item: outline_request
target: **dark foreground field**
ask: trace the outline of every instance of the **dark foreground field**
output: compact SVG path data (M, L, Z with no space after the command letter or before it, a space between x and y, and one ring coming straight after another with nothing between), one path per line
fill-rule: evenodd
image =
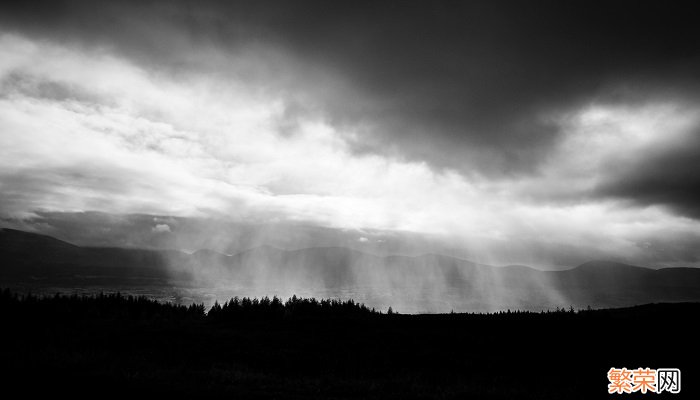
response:
M148 300L111 296L88 298L20 298L6 291L0 297L2 325L2 392L30 395L66 393L79 396L134 395L142 396L254 398L277 399L392 398L397 399L442 398L545 399L608 398L606 372L612 367L681 368L683 389L680 394L623 395L619 398L698 398L697 331L693 326L700 315L700 303L658 304L623 309L535 314L530 313L413 315L378 314L352 303L300 301L284 303L274 301L259 303L241 302L205 315L203 308L165 305Z

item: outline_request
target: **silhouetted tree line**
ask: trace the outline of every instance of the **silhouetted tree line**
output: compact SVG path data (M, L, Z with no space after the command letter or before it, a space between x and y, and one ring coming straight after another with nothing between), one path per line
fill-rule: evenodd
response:
M171 320L200 319L205 316L205 307L201 304L193 304L188 306L169 303L164 303L142 296L123 295L119 293L94 295L90 296L73 294L69 295L40 296L29 294L20 295L5 289L0 292L0 313L5 317L25 317L55 319L119 319L142 320Z
M235 297L223 304L215 303L206 316L210 319L216 321L249 320L294 318L355 317L365 317L381 313L351 299L346 301L330 299L301 298L295 295L284 302L278 297L264 297L260 299L243 297L244 298Z
M123 295L119 293L94 295L90 296L73 294L69 295L39 296L30 294L20 295L5 289L0 292L0 313L5 317L24 317L56 319L120 319L143 320L205 320L217 322L248 320L276 320L288 318L363 317L382 314L381 313L351 299L346 301L330 299L303 298L294 296L285 301L277 297L250 298L246 297L235 297L221 304L216 302L207 313L203 304L193 304L188 306L158 301L142 296Z
M195 320L222 322L319 318L364 318L382 315L396 317L402 316L390 307L386 313L368 307L351 299L347 300L305 298L294 296L285 301L276 296L259 298L235 297L223 303L216 302L207 313L204 304L184 305L157 301L143 296L124 295L119 293L91 295L68 295L40 296L29 294L20 295L5 289L0 291L0 314L4 318L9 317L55 319L118 319L141 320L170 320L174 321ZM539 319L560 320L594 316L605 317L606 310L577 310L570 307L537 312L527 311L509 310L492 313L470 313L427 315L426 318L454 318L474 321L487 320Z

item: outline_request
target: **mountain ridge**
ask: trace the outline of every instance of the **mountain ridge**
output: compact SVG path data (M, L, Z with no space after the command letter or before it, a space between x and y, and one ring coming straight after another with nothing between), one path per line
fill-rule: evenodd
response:
M67 285L79 286L95 283L83 277L89 276L106 285L111 283L174 286L258 288L261 292L282 290L317 293L348 293L394 299L404 299L406 304L425 302L439 307L457 303L476 309L522 308L529 309L549 308L553 305L568 305L613 307L655 302L700 301L700 268L662 268L657 270L610 261L591 261L567 270L545 271L522 265L496 267L439 254L379 256L344 247L318 247L290 250L261 246L230 255L203 249L190 254L176 250L162 250L80 247L49 236L4 228L0 233L0 286L14 282L59 281Z

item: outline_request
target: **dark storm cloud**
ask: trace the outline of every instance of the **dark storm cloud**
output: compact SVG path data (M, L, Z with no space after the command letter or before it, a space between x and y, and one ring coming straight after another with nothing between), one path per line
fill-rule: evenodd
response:
M697 100L700 90L700 27L692 10L681 2L601 1L482 2L348 1L241 2L183 1L9 1L0 6L0 28L37 38L99 48L172 73L189 69L214 74L232 73L261 87L278 85L288 96L284 120L278 122L280 134L292 135L305 113L320 113L335 125L362 129L353 143L356 152L385 152L414 160L423 160L435 167L454 167L464 174L511 175L534 172L562 133L560 126L547 117L552 113L594 102L633 104L658 97ZM631 161L608 167L605 180L593 193L594 198L623 198L641 206L661 204L682 215L700 219L700 176L695 162L700 155L700 141L697 134L681 146L668 146L636 157ZM272 59L230 72L227 55L250 49L270 48L296 61L275 66ZM48 96L67 97L62 87L48 84L34 89ZM327 73L339 82L316 79L319 72ZM315 104L303 103L313 97Z
M614 172L594 191L597 196L621 198L643 206L656 205L664 205L679 214L700 220L700 169L697 164L700 159L700 127L696 127L695 131L689 133L685 140L655 149L646 154L641 154L631 162L610 164L610 170Z
M544 114L603 97L609 100L617 96L623 101L657 92L696 92L698 87L700 28L692 12L680 3L627 1L455 2L376 1L214 2L167 1L111 2L97 1L4 2L1 22L8 27L49 37L115 47L119 51L144 61L179 67L226 68L215 61L188 56L209 45L227 52L246 46L271 45L339 75L346 83L337 91L315 93L326 117L335 123L367 128L356 144L357 151L394 151L409 158L426 160L436 166L479 169L483 172L529 171L540 160L558 134L558 127L542 118Z

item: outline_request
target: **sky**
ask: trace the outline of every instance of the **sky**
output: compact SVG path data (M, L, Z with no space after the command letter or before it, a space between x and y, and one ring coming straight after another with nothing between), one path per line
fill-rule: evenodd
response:
M613 259L650 267L700 266L700 26L684 2L608 1L430 1L56 1L7 1L0 5L0 225L45 233L86 245L175 248L191 251L204 247L231 253L264 243L289 248L341 245L377 253L417 254L436 252L499 265L524 264L540 268L565 268L593 259Z

